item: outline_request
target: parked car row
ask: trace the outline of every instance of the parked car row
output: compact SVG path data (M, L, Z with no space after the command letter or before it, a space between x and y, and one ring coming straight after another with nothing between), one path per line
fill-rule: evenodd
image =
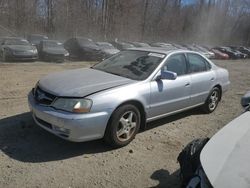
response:
M62 62L65 58L69 57L76 60L91 60L98 61L104 59L113 55L123 50L126 50L132 48L142 48L153 47L162 48L166 50L189 50L201 53L205 56L210 59L231 59L250 58L250 48L241 46L232 46L222 47L224 46L214 47L195 44L190 45L186 44L181 44L158 42L153 43L137 42L131 42L117 41L117 40L109 42L103 41L95 42L91 39L82 37L74 37L67 40L63 43L55 40L51 40L45 35L32 34L27 36L27 39L23 38L15 37L6 37L0 38L0 56L2 61L17 60L30 60L34 61L38 59L45 61L51 61Z
M29 35L28 40L24 38L18 37L6 37L0 38L0 57L2 61L35 61L39 59L47 61L63 61L65 57L69 56L69 55L68 51L64 48L63 44L59 42L54 40L49 40L47 37L43 37L38 35L36 36L30 36Z

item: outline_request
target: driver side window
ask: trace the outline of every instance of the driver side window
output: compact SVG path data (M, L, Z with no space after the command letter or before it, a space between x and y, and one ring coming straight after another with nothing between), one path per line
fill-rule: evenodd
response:
M167 60L166 64L163 67L164 70L171 71L177 73L177 76L179 76L187 74L187 64L186 59L184 54L177 54L170 56Z

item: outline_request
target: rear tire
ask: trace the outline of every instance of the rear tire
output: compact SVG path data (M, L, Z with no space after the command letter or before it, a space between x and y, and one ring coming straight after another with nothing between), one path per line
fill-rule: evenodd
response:
M141 116L140 112L136 106L129 104L127 104L122 106L115 110L110 120L105 133L104 140L110 145L116 148L125 146L129 144L135 137L139 129L141 121Z
M218 89L220 88L214 87L210 93L205 103L202 108L205 113L212 113L217 107L220 100L221 94L220 90Z

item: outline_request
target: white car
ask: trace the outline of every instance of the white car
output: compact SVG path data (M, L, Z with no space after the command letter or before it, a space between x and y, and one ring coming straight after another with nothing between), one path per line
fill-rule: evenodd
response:
M200 156L200 164L197 168L191 179L187 185L188 188L208 188L212 187L217 188L250 188L250 165L249 161L250 157L250 91L242 99L242 105L245 109L245 112L235 119L228 124L213 136L205 145L201 151ZM195 146L189 144L190 148L190 156L191 158L196 155L193 153L198 153L199 147L202 145L201 142ZM193 165L186 165L189 169L182 168L182 172L190 171L190 167ZM194 141L190 143L195 143ZM183 163L181 166L183 167ZM191 164L192 162L188 163Z

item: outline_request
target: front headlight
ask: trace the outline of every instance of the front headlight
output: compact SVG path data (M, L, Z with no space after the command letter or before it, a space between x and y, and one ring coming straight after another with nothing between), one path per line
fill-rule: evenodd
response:
M92 105L92 101L90 99L74 98L59 98L52 104L52 108L53 107L57 109L64 110L69 112L80 113L86 113L90 111Z
M65 53L64 56L69 56L69 53Z
M38 53L37 49L33 49L33 53Z

